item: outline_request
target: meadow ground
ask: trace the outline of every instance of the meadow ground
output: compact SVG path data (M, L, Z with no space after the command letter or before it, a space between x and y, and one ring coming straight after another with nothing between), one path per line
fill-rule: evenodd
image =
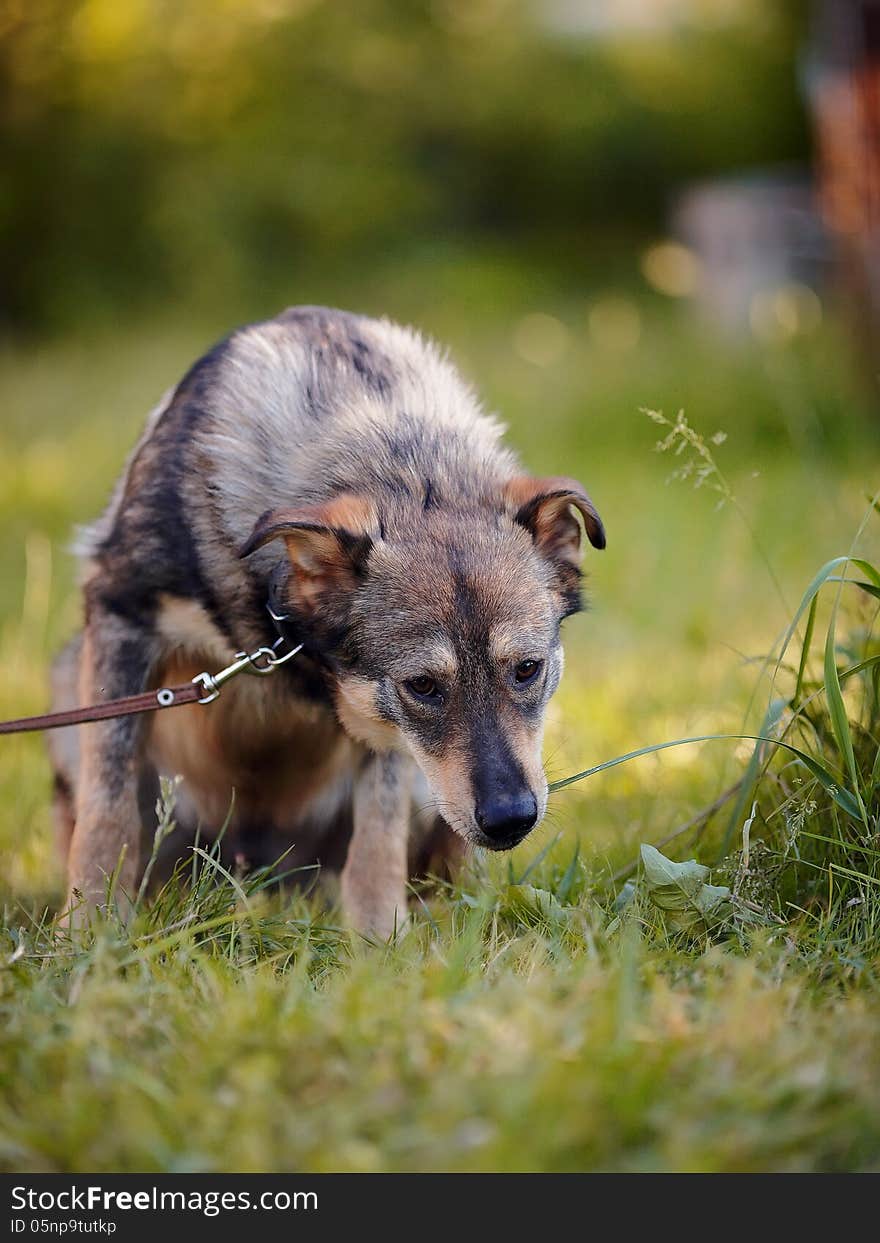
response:
M375 950L351 944L330 912L301 897L281 899L255 881L244 896L221 878L171 892L124 930L111 919L71 942L53 935L47 915L63 894L50 817L48 770L39 736L3 739L0 748L0 1168L26 1170L875 1170L880 1164L880 914L877 891L874 580L880 517L868 519L861 540L866 588L844 590L830 667L821 657L837 576L829 571L813 627L808 609L775 681L764 666L819 566L848 551L880 480L877 430L833 323L783 342L724 348L658 303L542 289L489 260L455 269L426 305L418 280L401 275L346 301L416 319L442 339L510 426L510 439L535 472L575 474L587 485L608 527L608 551L588 556L592 611L567 623L567 673L548 720L547 768L556 780L645 745L694 735L758 733L774 695L788 700L771 722L828 765L826 779L788 754L784 765L747 742L713 741L650 754L557 792L545 825L508 858L473 858L458 887L425 897L402 944ZM227 325L204 318L19 349L0 356L0 718L43 709L49 655L77 626L78 604L67 545L73 525L97 513L151 403ZM631 868L641 843L659 843L687 825L745 772L750 759L759 781L747 861L740 852L753 786L732 795L703 832L680 833L663 848L671 858L701 857L735 893L718 916L681 921ZM664 456L653 451L665 433L640 408L685 414L706 439L722 475L668 479L695 455L682 432ZM684 881L677 914L704 911L699 883ZM860 665L826 704L829 677ZM806 629L814 632L811 657L798 669Z

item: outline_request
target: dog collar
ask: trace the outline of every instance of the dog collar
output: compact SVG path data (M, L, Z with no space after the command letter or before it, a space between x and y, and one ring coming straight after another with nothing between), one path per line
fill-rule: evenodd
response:
M277 635L286 644L300 646L304 655L321 669L328 673L335 673L339 667L336 662L312 643L307 635L293 633L294 618L286 612L281 600L282 592L287 578L285 564L279 564L271 575L268 588L267 611Z

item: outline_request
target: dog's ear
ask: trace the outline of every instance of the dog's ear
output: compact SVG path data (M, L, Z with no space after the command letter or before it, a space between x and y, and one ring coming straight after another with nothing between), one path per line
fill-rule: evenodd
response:
M602 549L607 545L604 526L590 498L581 484L571 478L561 477L534 478L527 476L516 476L506 485L505 494L516 521L529 530L539 550L550 560L569 564L577 567L580 561L581 528L571 509L575 509L581 514L588 539L595 548Z
M373 542L370 532L376 525L375 507L367 498L345 493L324 504L310 507L267 510L258 521L252 533L240 550L239 556L245 557L272 540L280 538L284 540L294 573L291 585L294 601L304 613L316 612L320 599L333 589L339 592L353 591L365 576L366 565Z

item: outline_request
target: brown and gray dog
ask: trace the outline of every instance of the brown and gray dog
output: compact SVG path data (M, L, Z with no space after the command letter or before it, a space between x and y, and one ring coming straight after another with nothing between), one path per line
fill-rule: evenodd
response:
M152 414L104 514L83 539L85 626L54 666L55 708L60 709L179 683L278 638L266 606L272 584L304 652L268 678L239 677L209 706L192 705L58 732L52 739L58 815L69 854L70 899L97 903L121 857L120 884L129 893L139 885L160 774L179 774L178 832L215 834L234 808L224 843L231 856L266 864L294 843L285 867L315 862L341 869L341 895L347 919L362 932L384 939L405 919L407 879L459 840L499 851L515 847L544 815L548 791L540 757L545 708L562 675L561 621L580 607L580 512L588 539L598 549L606 543L602 524L582 485L568 478L529 478L500 442L501 432L444 356L409 328L322 308L293 308L272 320L238 330L197 363Z

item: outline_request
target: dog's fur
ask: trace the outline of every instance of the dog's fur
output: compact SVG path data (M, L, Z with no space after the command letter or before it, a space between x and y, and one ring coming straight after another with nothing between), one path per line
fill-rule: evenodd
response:
M225 847L251 864L266 864L294 843L287 867L314 861L340 870L346 916L363 932L386 938L404 918L407 872L431 866L460 839L502 850L515 844L545 812L547 787L540 758L544 712L562 672L560 621L579 608L579 511L591 543L604 547L603 526L581 485L569 479L530 479L500 442L500 431L446 359L412 330L323 308L293 308L270 321L236 331L195 365L151 415L103 516L83 537L85 628L55 662L54 697L57 710L181 682L277 638L265 606L273 576L304 653L267 678L241 676L209 707L194 705L51 734L61 835L69 845L70 898L98 902L121 856L120 887L136 890L160 773L183 775L176 813L182 832L216 833L233 805Z

